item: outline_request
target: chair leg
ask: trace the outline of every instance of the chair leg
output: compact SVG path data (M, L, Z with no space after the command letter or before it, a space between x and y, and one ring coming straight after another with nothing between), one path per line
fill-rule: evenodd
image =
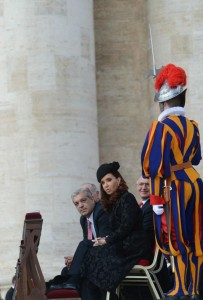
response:
M164 294L161 286L155 274L152 272L151 275L153 277L154 281L156 284L158 290L160 294L161 298L164 298Z
M152 294L154 300L160 299L160 297L159 293L158 293L155 285L149 273L150 272L145 272L148 279L148 282L150 290Z
M116 289L116 294L119 298L120 292L120 284Z
M106 296L106 300L110 300L110 293L111 292L107 291Z

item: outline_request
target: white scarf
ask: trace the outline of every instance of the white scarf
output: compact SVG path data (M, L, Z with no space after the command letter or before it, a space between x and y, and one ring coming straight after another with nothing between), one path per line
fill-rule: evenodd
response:
M172 107L168 108L162 112L161 113L158 117L158 121L162 121L165 117L170 116L185 116L185 111L183 107Z

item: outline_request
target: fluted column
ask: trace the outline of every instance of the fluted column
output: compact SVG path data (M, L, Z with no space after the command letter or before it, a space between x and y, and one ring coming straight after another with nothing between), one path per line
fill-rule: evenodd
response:
M39 210L44 220L38 256L45 278L48 279L60 273L64 263L64 255L73 254L75 247L82 236L79 221L79 216L73 205L70 195L81 183L89 181L96 182L95 171L99 163L98 154L97 117L95 71L93 12L93 5L92 0L62 0L58 1L42 0L30 0L8 1L4 0L0 4L0 152L1 167L0 172L0 181L1 199L0 203L1 219L0 223L1 243L0 265L1 269L0 287L11 284L11 278L15 271L15 267L19 252L19 246L22 233L24 217L26 212Z

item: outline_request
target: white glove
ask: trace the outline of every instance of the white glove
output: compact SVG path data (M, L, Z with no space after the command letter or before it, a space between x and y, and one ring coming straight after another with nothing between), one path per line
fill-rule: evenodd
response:
M163 205L161 204L159 205L153 205L153 210L155 214L159 215L163 214L164 210Z

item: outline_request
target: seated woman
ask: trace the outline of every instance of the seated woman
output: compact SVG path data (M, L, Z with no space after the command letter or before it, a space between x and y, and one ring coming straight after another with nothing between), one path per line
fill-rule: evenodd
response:
M105 299L106 291L114 291L119 284L129 271L141 258L148 259L150 255L145 242L145 234L142 228L142 212L134 196L128 191L128 187L118 170L120 166L118 162L115 162L107 164L102 164L97 171L97 177L98 181L101 185L101 202L104 208L109 214L110 224L112 231L107 237L99 237L94 240L94 247L86 254L81 271L82 272L83 280L85 279L90 283L97 287L102 291L101 296L90 297L87 299ZM88 285L86 285L87 290Z

